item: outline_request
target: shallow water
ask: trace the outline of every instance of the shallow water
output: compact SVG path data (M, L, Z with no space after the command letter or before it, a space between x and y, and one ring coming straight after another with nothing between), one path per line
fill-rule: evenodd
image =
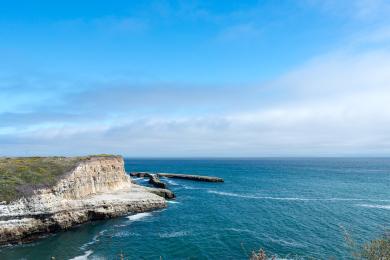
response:
M196 160L126 160L126 170L131 171L153 171L212 175L224 178L226 183L207 183L182 180L164 179L177 196L177 200L169 203L167 209L104 221L99 221L80 226L69 231L52 235L31 244L0 248L0 259L49 259L51 255L59 259L119 259L120 254L131 259L175 259L246 259L250 251L261 247L281 258L326 259L333 256L337 259L349 257L350 253L344 239L345 230L359 243L381 235L390 225L390 159L361 159L288 159ZM137 179L139 183L146 184L142 179Z

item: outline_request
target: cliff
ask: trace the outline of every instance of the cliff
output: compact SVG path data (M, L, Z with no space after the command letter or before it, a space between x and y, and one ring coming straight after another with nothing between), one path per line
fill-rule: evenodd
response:
M0 244L22 241L46 233L69 228L78 224L93 220L115 217L127 214L142 212L166 207L166 202L163 198L153 194L145 188L132 183L130 177L124 172L124 163L122 157L116 156L91 156L78 160L72 168L66 172L62 173L52 185L48 187L30 190L28 196L24 195L8 202L0 202Z

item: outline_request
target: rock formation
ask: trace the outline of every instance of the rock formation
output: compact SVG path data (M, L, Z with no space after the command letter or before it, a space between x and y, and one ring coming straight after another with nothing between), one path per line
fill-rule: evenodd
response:
M223 182L225 181L221 178L209 176L192 175L184 174L178 174L162 173L158 173L157 176L160 177L171 178L184 179L196 181L213 182Z
M150 175L149 179L149 183L153 185L154 187L159 188L166 189L166 184L160 181L160 179L155 175Z
M148 191L162 197L166 199L175 199L176 196L175 195L173 192L167 189L155 188L147 188Z
M155 187L158 188L162 189L166 189L167 187L167 185L159 179L159 177L155 174L144 172L133 172L129 175L133 177L145 178L145 177L149 178L149 183Z
M131 171L130 176L135 177L142 178L147 177L149 178L152 174L147 172L132 172Z
M195 175L185 174L162 173L155 173L155 174L147 172L133 172L129 174L134 177L138 177L142 178L147 177L151 179L152 178L161 182L160 180L155 178L155 175L158 179L159 177L170 178L184 179L196 181L211 182L225 182L222 178L210 176Z
M31 197L23 197L9 203L0 203L0 244L17 242L46 233L69 228L75 225L89 221L115 217L127 214L149 211L166 207L165 195L162 191L159 196L152 194L158 192L132 183L130 177L125 174L123 158L118 156L96 156L82 161L72 170L64 175L53 187L36 190Z

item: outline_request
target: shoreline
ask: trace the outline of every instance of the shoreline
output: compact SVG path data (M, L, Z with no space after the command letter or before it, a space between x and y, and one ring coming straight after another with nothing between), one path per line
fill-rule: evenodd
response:
M117 217L134 213L148 212L167 207L167 203L163 197L154 194L147 188L132 183L130 177L124 172L124 162L122 157L114 157L103 156L91 158L81 162L71 171L63 175L53 187L34 190L32 196L20 198L0 205L0 245L23 243L33 241L47 234L69 229L78 225L92 221Z

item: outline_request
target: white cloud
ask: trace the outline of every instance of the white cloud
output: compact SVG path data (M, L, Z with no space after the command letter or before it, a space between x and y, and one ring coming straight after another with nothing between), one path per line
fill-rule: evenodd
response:
M111 152L134 156L245 156L294 155L318 156L325 155L385 155L390 152L390 75L390 53L384 50L362 53L343 53L339 52L317 58L272 82L267 86L270 92L288 92L288 98L279 99L270 104L262 104L260 100L257 106L224 113L195 115L154 115L135 120L124 116L110 122L67 125L50 125L33 129L20 129L14 143L5 144L0 149L0 153L14 151L16 154L19 150L18 142L24 142L26 146L37 147L31 153L60 153L71 154L76 153Z
M0 119L8 121L0 123L0 154L9 155L64 154L113 153L134 156L248 156L291 155L295 156L348 155L388 155L390 151L390 71L389 29L386 25L367 34L362 34L352 38L340 49L314 58L272 81L251 88L239 86L226 88L212 86L203 88L175 86L128 87L121 86L82 90L78 93L65 93L57 106L50 105L30 110L28 114L9 113L0 115ZM353 3L352 14L354 18L372 19L388 7L383 1L358 1ZM244 35L252 36L257 33L250 23L227 30L225 36L230 39ZM130 21L113 19L108 25L131 29L134 24ZM339 11L351 7L345 3L341 5L330 0L325 8L330 9L335 8ZM379 44L366 49L366 44ZM75 114L63 114L67 109Z

